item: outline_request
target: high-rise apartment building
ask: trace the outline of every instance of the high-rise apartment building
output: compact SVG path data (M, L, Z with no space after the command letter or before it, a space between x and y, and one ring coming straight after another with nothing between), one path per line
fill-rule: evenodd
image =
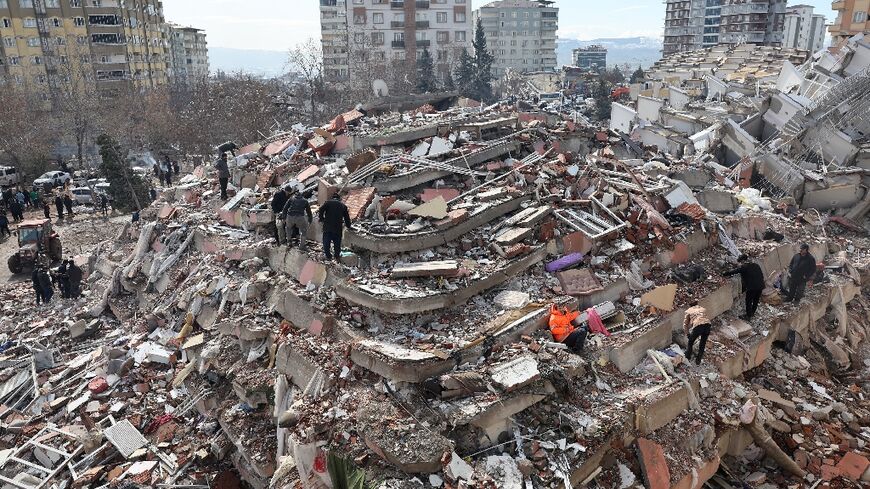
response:
M728 44L732 45L745 43L775 46L782 46L786 0L666 0L666 12L663 51L665 56L675 53L700 49L718 44Z
M600 45L592 45L579 48L573 50L573 56L574 66L578 67L584 70L591 71L595 71L606 68L607 49Z
M140 87L154 87L167 83L168 41L161 0L140 0L136 2L126 2L119 0L0 0L0 81L38 89L46 100L57 95L57 88L73 74L79 73L103 92L117 90L125 81Z
M825 15L814 14L814 7L807 5L793 5L786 8L784 27L783 47L805 50L814 53L822 49L824 45L825 33Z
M349 81L363 84L402 69L412 69L423 50L427 49L433 58L436 74L441 80L445 79L463 49L470 49L472 28L470 6L472 0L320 0L322 44L325 76L329 81Z
M208 77L209 69L207 42L205 32L196 28L170 24L169 29L170 80L175 83L186 84L193 84Z
M836 46L847 39L857 34L870 32L870 0L838 0L832 2L832 10L837 11L838 15L833 24L829 26L829 31L832 37L832 44Z
M781 46L783 41L786 0L723 0L721 8L721 22L719 42L727 44L753 44L773 46Z
M478 18L482 21L483 29L487 37L488 46L494 55L493 76L502 76L508 68L521 72L552 71L557 67L556 46L558 23L558 8L552 6L554 2L545 0L498 0L485 5L474 12L475 25Z
M719 37L722 0L666 0L666 11L663 46L663 55L667 56L674 53L694 50L719 44Z

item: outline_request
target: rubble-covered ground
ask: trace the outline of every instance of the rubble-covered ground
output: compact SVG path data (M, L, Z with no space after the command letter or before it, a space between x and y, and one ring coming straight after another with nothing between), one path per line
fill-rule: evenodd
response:
M121 214L107 219L83 213L56 226L66 250L86 272L81 296L36 307L29 277L7 277L0 286L0 473L5 487L341 487L356 469L383 488L534 488L860 487L870 482L870 414L867 395L870 267L867 122L855 113L869 98L868 45L859 35L835 54L819 53L797 68L794 55L749 47L687 55L662 63L627 106L616 103L610 129L591 125L566 102L475 104L462 100L441 111L428 104L390 112L352 110L317 128L298 127L243 147L233 161L229 200L220 201L215 169L200 165L166 188L135 224ZM326 261L320 241L321 222L313 219L306 250L275 242L272 200L281 187L304 193L315 213L337 191L351 218L339 264ZM746 321L740 277L724 277L744 252L763 269L766 283L757 315ZM703 363L685 361L684 311L697 301L713 323ZM783 303L790 262L801 243L807 243L819 269L801 302ZM593 327L581 352L554 341L547 327L552 304L580 312L575 324ZM783 103L800 104L785 121Z

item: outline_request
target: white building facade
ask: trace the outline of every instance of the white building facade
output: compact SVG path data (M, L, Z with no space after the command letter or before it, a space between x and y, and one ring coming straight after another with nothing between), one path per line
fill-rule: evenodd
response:
M824 15L814 13L814 7L807 5L795 5L786 7L784 31L783 47L807 50L814 53L822 49L824 45L826 28Z
M209 77L209 62L206 35L202 29L169 24L169 42L170 60L169 71L170 79L175 83L192 84Z
M493 66L493 75L500 77L509 69L521 72L552 71L557 67L556 47L558 24L558 8L553 7L553 1L537 0L498 0L485 5L474 12L474 26L480 18L487 38L488 46L495 56L495 62Z

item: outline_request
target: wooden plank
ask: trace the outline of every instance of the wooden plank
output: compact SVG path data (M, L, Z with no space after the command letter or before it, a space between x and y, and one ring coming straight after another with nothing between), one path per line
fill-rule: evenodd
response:
M524 240L531 235L533 230L530 228L514 227L516 228L510 228L500 233L494 240L500 245L512 245Z

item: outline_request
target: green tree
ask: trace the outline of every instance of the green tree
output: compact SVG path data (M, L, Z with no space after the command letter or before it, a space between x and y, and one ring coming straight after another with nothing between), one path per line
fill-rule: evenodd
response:
M452 91L456 90L456 85L453 78L452 74L448 71L446 74L444 82L444 90L447 91Z
M494 56L487 48L487 41L484 29L483 28L482 21L479 17L477 23L475 30L475 37L472 44L474 51L473 74L473 81L472 90L475 98L483 102L491 102L493 99L493 91L492 84L494 77L492 74L492 66L495 60Z
M472 87L474 80L474 63L473 59L464 47L461 53L454 73L456 86L460 93L465 96L471 96Z
M97 143L100 148L100 154L102 158L102 169L110 185L109 194L113 201L113 207L125 211L140 210L151 202L148 185L139 175L133 173L122 152L121 146L110 136L103 134L97 138Z
M435 77L433 60L427 47L424 48L420 57L417 61L417 84L416 88L419 93L428 93L437 91L437 86Z
M603 77L600 78L594 90L594 97L596 104L596 115L598 120L602 121L610 119L612 104L610 87Z
M635 70L632 74L630 78L630 83L641 83L645 78L645 73L641 66L638 66L637 70Z

